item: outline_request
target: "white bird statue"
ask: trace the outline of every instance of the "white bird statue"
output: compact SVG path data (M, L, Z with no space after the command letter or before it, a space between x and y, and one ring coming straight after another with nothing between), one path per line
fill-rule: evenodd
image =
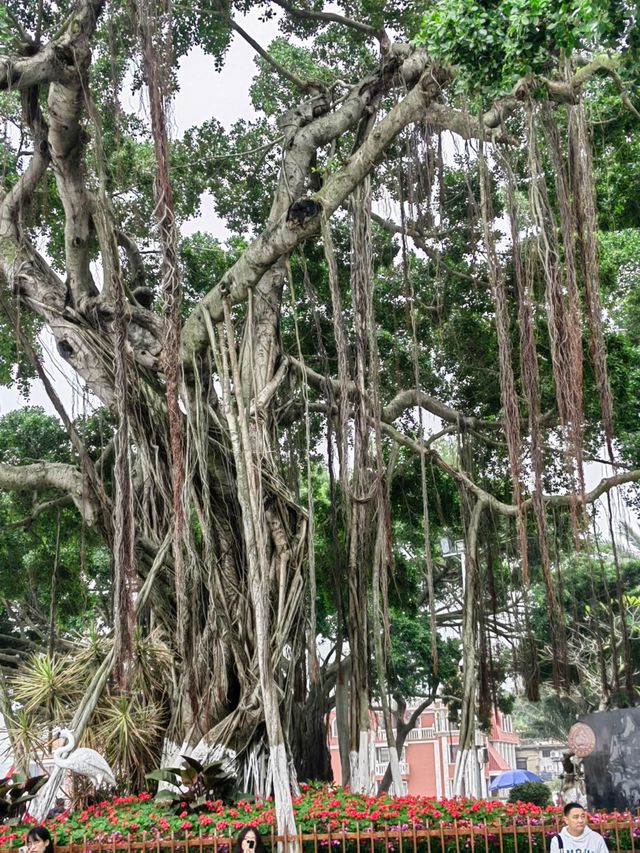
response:
M83 747L75 749L75 737L72 731L67 729L59 729L56 733L57 739L62 739L67 742L53 750L52 755L53 763L56 767L86 776L92 781L96 788L102 787L106 784L116 786L116 780L109 765L103 756L93 749Z

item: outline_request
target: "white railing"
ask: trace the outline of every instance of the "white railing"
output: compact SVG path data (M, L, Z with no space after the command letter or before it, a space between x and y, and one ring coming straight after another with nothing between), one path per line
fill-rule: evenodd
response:
M383 776L386 772L388 766L388 762L376 762L375 767L375 776ZM403 775L409 775L409 766L407 762L401 761L399 762L400 774Z
M435 731L434 727L430 727L426 728L419 728L411 730L407 736L407 740L429 740L433 739L435 735Z

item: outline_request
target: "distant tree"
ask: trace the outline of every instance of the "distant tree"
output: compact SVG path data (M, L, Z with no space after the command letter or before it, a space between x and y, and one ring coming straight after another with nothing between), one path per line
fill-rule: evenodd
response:
M541 782L526 782L515 785L511 788L509 794L509 802L513 803L522 802L532 803L543 808L551 804L551 800L549 787L545 784Z

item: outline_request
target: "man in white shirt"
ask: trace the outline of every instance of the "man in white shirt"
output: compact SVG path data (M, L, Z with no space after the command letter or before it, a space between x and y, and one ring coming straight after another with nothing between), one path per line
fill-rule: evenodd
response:
M608 849L605 841L601 834L590 829L587 825L587 818L584 808L578 802L571 802L564 805L564 826L561 831L552 838L549 853L608 853Z

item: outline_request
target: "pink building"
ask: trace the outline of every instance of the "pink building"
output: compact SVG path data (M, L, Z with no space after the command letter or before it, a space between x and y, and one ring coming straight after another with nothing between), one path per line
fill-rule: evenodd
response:
M437 701L421 714L415 729L409 733L400 758L400 768L404 793L446 798L453 795L453 783L458 742L458 726L448 720L448 709ZM513 731L511 717L495 709L491 735L486 736L480 732L476 732L476 748L472 753L465 779L465 793L470 796L486 797L490 780L505 770L516 768L516 747L520 742L519 736ZM373 724L375 739L375 777L378 782L385 773L388 762L388 751L381 714L373 713ZM341 775L335 714L332 710L329 720L329 741L334 779L340 784Z

